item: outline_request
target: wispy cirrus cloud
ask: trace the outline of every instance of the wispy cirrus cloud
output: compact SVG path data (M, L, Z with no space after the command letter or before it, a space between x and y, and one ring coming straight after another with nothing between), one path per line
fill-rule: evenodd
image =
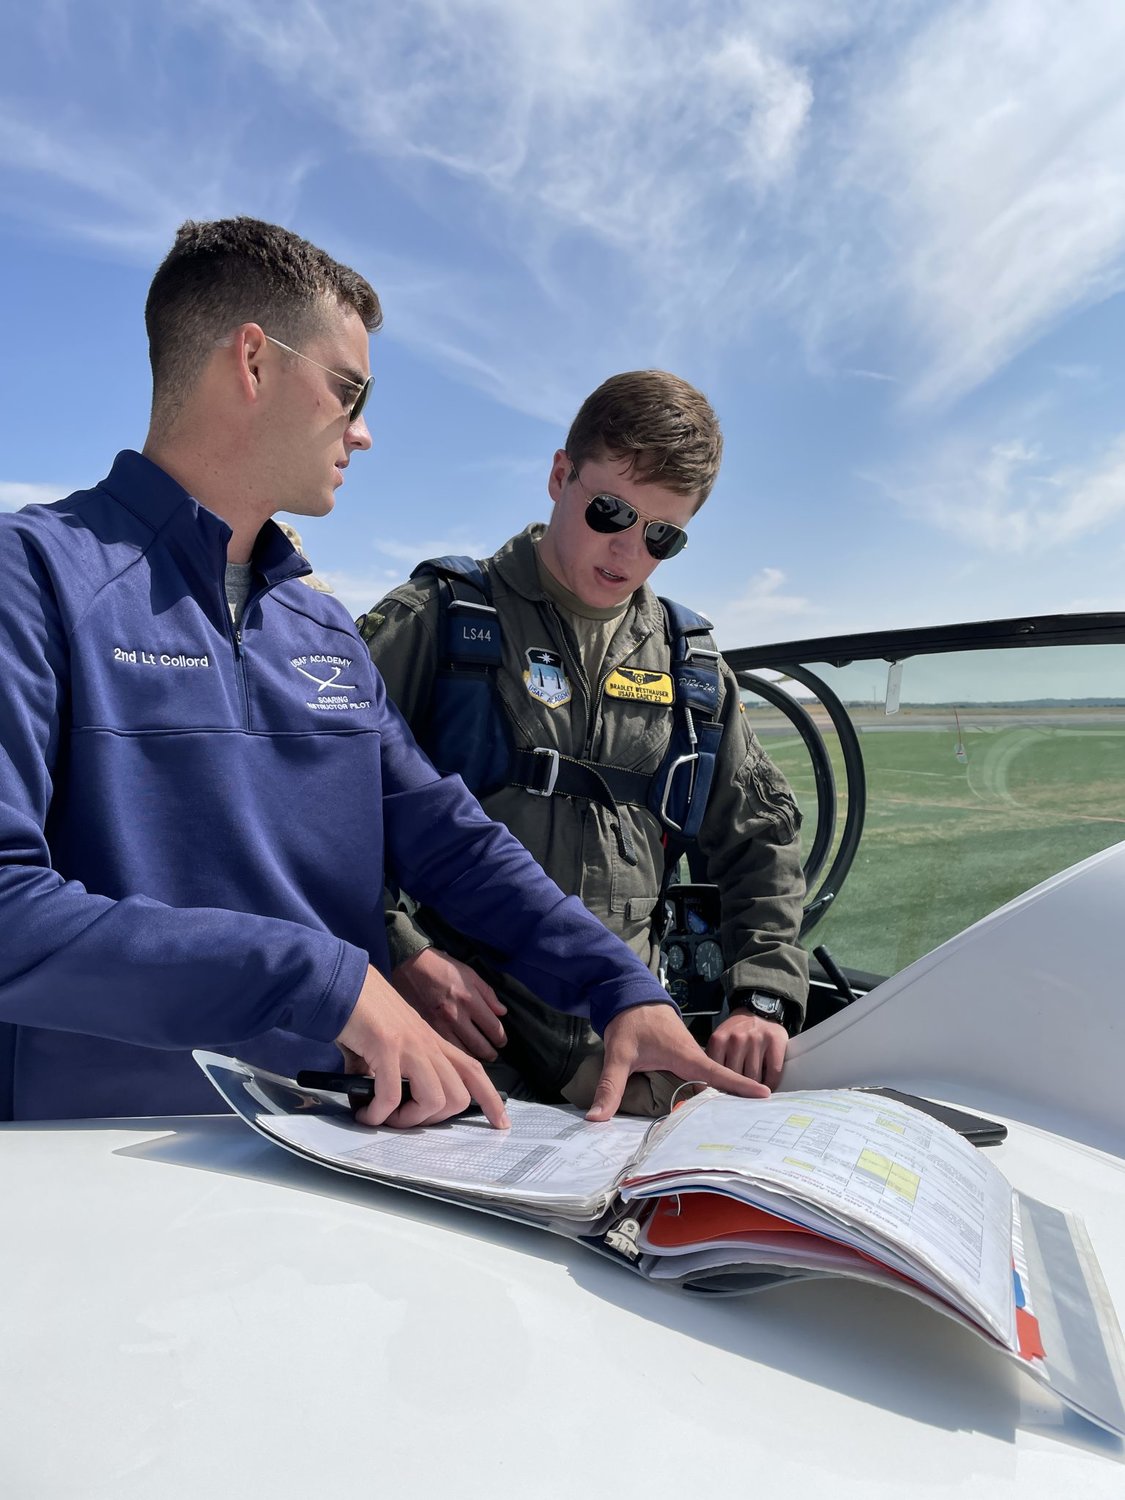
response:
M788 639L815 632L817 619L825 612L803 595L786 591L787 577L784 571L775 567L764 567L750 579L741 596L720 604L711 614L715 627L716 642L722 649Z
M894 475L868 476L886 495L911 516L978 549L996 553L1040 556L1098 533L1125 515L1125 434L1085 466L1061 462L1040 446L1023 438L980 446L973 452L958 440L927 456L925 463Z
M708 357L753 341L763 318L788 320L815 366L897 383L902 400L921 409L951 403L1001 370L1066 314L1125 286L1125 97L1118 60L1125 52L1125 9L1096 0L959 0L936 9L917 0L799 0L784 7L747 7L728 0L685 0L673 10L633 0L421 0L340 10L320 0L187 0L174 12L121 0L102 69L85 68L84 8L58 0L41 59L67 103L47 118L28 86L0 114L0 199L13 211L126 255L152 257L180 217L242 211L291 220L298 207L334 194L334 236L349 233L389 295L389 328L457 378L523 410L555 416L609 369L656 363L679 365L705 383ZM391 188L432 224L433 257L400 246L394 219L378 213ZM117 117L93 107L112 92L121 103ZM345 199L330 172L347 155ZM196 68L178 70L187 34ZM61 189L28 192L32 179Z
M29 504L46 504L54 502L70 492L71 487L46 483L0 481L0 510L16 511Z
M245 211L269 219L285 219L292 211L299 189L313 162L309 152L300 153L265 173L249 173L238 143L250 128L245 108L227 117L221 130L198 129L188 136L175 124L154 120L141 133L126 119L116 130L102 119L92 128L77 97L66 111L46 119L40 110L22 114L10 100L0 106L0 206L65 238L97 246L122 259L150 262L166 251L176 227L187 217L206 218Z
M866 342L890 312L903 319L898 339L914 405L948 402L986 381L1067 311L1106 298L1125 286L1125 94L1120 63L1125 50L1125 8L1081 0L1065 8L1029 0L989 0L930 9L876 76L878 57L861 57L840 140L837 189L828 198L838 235L827 299L815 331L829 343L858 336Z
M884 344L898 360L860 366L901 382L915 406L946 403L990 378L1067 310L1111 294L1125 283L1125 96L1118 61L1125 50L1125 9L1081 0L1061 11L1044 0L1000 0L943 7L801 4L768 15L712 0L680 5L672 22L636 0L591 0L529 7L520 0L483 0L455 12L442 0L348 17L307 1L193 0L190 11L281 79L313 97L361 147L398 161L408 175L437 170L466 187L450 207L509 240L556 306L565 305L574 270L600 249L617 322L661 320L672 351L679 331L723 312L707 333L715 345L739 336L763 309L785 309L801 330L813 359L834 361Z

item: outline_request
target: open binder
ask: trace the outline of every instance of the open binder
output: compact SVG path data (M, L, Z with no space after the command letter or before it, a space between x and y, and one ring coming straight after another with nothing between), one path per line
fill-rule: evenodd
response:
M570 1109L510 1101L511 1131L496 1132L480 1117L412 1130L373 1129L355 1124L342 1096L310 1089L228 1057L197 1051L195 1059L223 1098L253 1128L291 1152L333 1169L537 1226L567 1236L649 1279L703 1294L742 1294L814 1277L842 1275L903 1291L976 1332L1088 1419L1125 1437L1125 1344L1096 1257L1081 1220L1014 1190L991 1161L947 1126L899 1101L855 1090L805 1091L748 1101L706 1090L657 1123L625 1117L594 1125Z

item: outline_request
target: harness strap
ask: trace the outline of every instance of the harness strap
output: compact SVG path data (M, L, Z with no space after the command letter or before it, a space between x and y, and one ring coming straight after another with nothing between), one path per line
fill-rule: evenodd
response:
M652 775L579 760L552 751L534 750L517 750L512 759L510 782L538 795L558 794L590 799L612 808L619 803L646 806Z
M562 755L553 749L515 750L509 770L509 784L521 787L533 795L545 796L560 795L584 798L606 807L614 816L614 827L621 856L631 865L636 865L637 857L631 834L618 815L619 801L644 805L651 777L617 768L597 765Z
M486 571L473 558L450 555L421 562L411 576L436 575L441 584L442 650L431 717L419 738L441 771L458 771L471 789L480 796L508 783L540 796L561 795L593 801L612 812L620 854L631 864L638 862L631 835L620 819L619 804L648 807L664 828L669 870L698 836L713 779L722 727L718 717L722 694L719 660L708 619L671 600L661 599L671 646L671 674L674 684L674 727L665 759L653 774L642 774L561 755L552 749L514 750L507 714L501 709L495 680L502 661L502 629Z

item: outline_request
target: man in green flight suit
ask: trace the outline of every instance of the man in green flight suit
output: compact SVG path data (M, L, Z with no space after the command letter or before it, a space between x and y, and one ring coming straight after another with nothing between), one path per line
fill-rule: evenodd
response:
M709 494L719 470L723 437L706 397L676 376L649 369L611 377L584 402L551 466L547 489L554 506L549 523L531 525L481 565L499 624L503 657L485 692L493 722L474 724L465 739L479 745L502 721L509 746L477 792L488 814L507 825L563 890L575 894L657 972L660 959L658 921L668 833L644 794L630 795L670 765L678 693L692 677L676 676L674 632L648 581L658 565L686 545L686 529ZM709 1055L734 1070L774 1087L781 1073L787 1041L802 1025L807 994L807 958L797 942L804 891L798 840L799 815L787 785L750 730L732 674L722 664L717 685L714 773L697 839L697 850L720 894L728 1014L708 1040ZM603 1044L585 1020L559 1014L502 974L426 909L410 912L388 899L388 933L396 987L442 1036L486 1063L496 1079L517 1093L589 1106L599 1076ZM430 571L395 589L358 623L391 697L441 770L463 769L442 742L442 683L449 680L441 578ZM678 1080L641 1073L631 1079L622 1108L641 1114L664 1113Z

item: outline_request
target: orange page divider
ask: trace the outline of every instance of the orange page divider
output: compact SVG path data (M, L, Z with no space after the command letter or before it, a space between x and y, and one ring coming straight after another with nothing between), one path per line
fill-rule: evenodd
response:
M1026 1359L1046 1357L1042 1342L1038 1320L1024 1309L1016 1307L1016 1325L1018 1348L1020 1355Z
M701 1192L659 1198L655 1211L647 1226L647 1236L653 1247L672 1248L717 1239L764 1233L812 1233L776 1215L724 1195Z

